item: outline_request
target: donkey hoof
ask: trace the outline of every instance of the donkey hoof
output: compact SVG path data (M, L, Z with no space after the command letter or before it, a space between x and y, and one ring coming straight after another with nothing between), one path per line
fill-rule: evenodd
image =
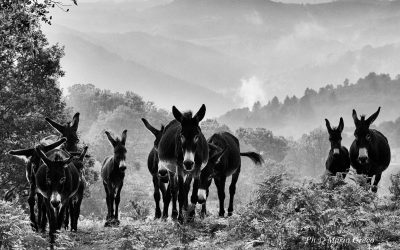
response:
M173 211L171 216L173 220L176 220L178 217L178 212L177 211Z
M372 192L376 193L378 188L376 187L378 186L372 186L371 189Z
M232 212L228 212L228 217L232 216L233 213Z
M104 227L111 227L111 222L108 220L107 220L104 225Z
M32 230L37 232L38 231L38 227L36 223L31 222L31 224Z

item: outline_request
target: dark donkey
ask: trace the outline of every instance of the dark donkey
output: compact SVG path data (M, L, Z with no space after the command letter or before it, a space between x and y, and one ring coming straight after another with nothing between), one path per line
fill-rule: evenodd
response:
M74 196L78 192L79 186L79 172L74 164L70 164L74 158L73 156L60 149L55 149L49 152L48 156L41 150L42 146L38 146L36 150L40 156L44 163L39 168L36 175L37 192L44 197L44 202L49 222L49 228L50 242L55 243L55 233L57 229L60 229L64 218L64 214L65 210L69 204L70 198Z
M371 188L373 192L377 192L377 186L381 178L381 174L390 165L391 155L389 144L387 138L380 132L374 129L369 128L371 124L375 121L378 116L380 111L380 106L377 111L367 119L365 119L365 115L361 116L361 121L358 117L356 112L353 108L353 118L356 128L354 133L355 137L350 149L350 156L351 164L358 174L364 174L368 176L369 185L373 176L375 176L374 182L372 188Z
M221 133L217 133L213 135L208 139L210 159L204 169L201 171L200 182L198 193L198 201L202 206L201 214L203 217L206 213L206 202L209 192L209 187L213 178L218 191L219 205L219 216L223 217L225 213L224 207L225 193L225 186L226 178L232 175L232 180L229 188L230 196L228 211L228 216L231 216L233 211L233 202L236 189L236 185L241 169L241 156L245 156L251 159L256 165L261 165L264 161L260 154L253 152L240 152L239 140L233 135L227 132L223 132Z
M41 209L42 202L41 201L42 197L38 195L38 217L36 221L35 208L36 182L35 176L38 169L41 164L41 160L40 155L36 152L35 148L28 148L24 149L14 150L10 151L8 154L23 158L26 162L26 178L30 186L28 202L30 210L30 215L31 225L33 229L37 231L39 229L38 224L46 224L46 216L43 209ZM42 148L43 152L47 153L48 152L58 147L68 140L65 137L59 140ZM44 228L41 229L44 230Z
M47 117L45 119L49 124L59 132L60 132L63 137L67 138L67 142L63 145L63 149L69 152L74 152L78 151L78 149L77 145L79 141L77 133L79 122L79 118L80 114L76 113L73 117L72 121L63 125L62 125ZM47 144L45 143L49 141L51 142L57 139L56 136L48 136L42 140L43 144Z
M122 133L121 139L117 138L115 139L111 136L109 132L105 132L114 150L113 156L109 156L105 158L102 165L101 174L106 194L106 199L108 211L105 226L110 226L114 224L119 224L118 215L118 208L120 201L120 195L125 175L126 165L126 155L127 151L125 147L126 140L127 136L127 130L124 130ZM115 211L114 208L114 201L115 203Z
M78 158L75 157L72 162L79 172L80 176L79 181L79 187L77 193L70 199L68 208L65 212L65 216L64 225L67 230L69 222L69 216L71 220L71 231L77 231L77 226L80 213L80 209L84 194L84 191L86 187L86 181L84 175L84 159L86 155L89 146L85 146L82 152Z
M349 152L347 148L341 145L342 138L341 134L344 128L344 122L341 116L338 127L332 128L328 119L325 119L326 123L327 130L329 135L329 139L331 146L328 157L326 161L326 174L336 177L337 173L341 173L343 178L344 179L349 171L350 167L350 159Z
M160 176L164 176L169 172L177 174L178 182L178 187L179 213L178 218L180 222L184 222L183 209L188 210L188 194L190 190L190 186L193 176L194 178L193 189L191 199L191 218L193 218L194 207L197 202L197 193L201 169L207 164L208 158L208 144L199 126L199 122L204 118L206 110L204 103L198 112L193 117L191 112L181 113L174 105L172 111L177 122L172 122L166 127L158 147L158 154L159 158L158 171ZM173 198L177 194L175 180L170 180L171 190Z
M161 218L160 199L160 190L162 195L164 204L163 209L163 215L162 213L163 218L168 218L168 209L171 198L171 184L166 189L165 184L169 182L169 179L173 179L173 176L169 176L168 174L161 176L158 172L158 165L159 161L158 154L158 145L160 141L165 128L164 126L161 126L161 129L159 130L153 127L146 119L142 118L142 120L145 126L155 137L155 139L153 147L149 154L147 164L148 162L148 167L150 174L151 172L154 188L154 198L156 206L155 209L155 218ZM177 216L176 203L176 199L173 205L173 210L176 211L175 216Z

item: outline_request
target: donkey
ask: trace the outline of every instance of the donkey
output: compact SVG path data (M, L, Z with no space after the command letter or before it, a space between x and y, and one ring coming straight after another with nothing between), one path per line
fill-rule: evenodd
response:
M219 205L219 216L224 217L225 212L224 208L225 192L225 186L226 178L232 175L232 180L229 189L230 197L228 211L228 216L231 216L233 212L233 202L236 189L236 185L241 169L241 156L245 156L249 158L257 165L262 165L264 161L260 154L253 152L240 152L239 140L233 135L227 132L215 133L208 139L209 151L209 160L205 168L201 171L200 182L198 193L198 202L202 205L201 216L204 217L206 213L206 202L209 192L209 187L213 178L218 191Z
M153 147L149 154L147 164L148 162L148 167L150 174L151 172L154 188L154 198L156 207L155 210L155 218L157 219L161 217L161 211L159 203L160 201L160 190L162 195L164 203L162 218L168 218L168 209L171 198L171 192L169 184L166 190L165 184L169 182L169 175L160 176L158 172L158 165L159 161L158 154L158 145L161 139L163 133L166 128L162 125L160 130L153 127L146 119L142 118L142 120L145 126L155 137L155 139ZM177 216L176 201L173 205L173 211L175 211L175 217Z
M62 125L47 117L45 119L49 124L59 132L60 132L63 137L67 138L67 142L64 144L63 149L69 152L74 152L78 151L77 145L79 141L77 133L79 122L79 118L80 114L78 111L73 117L72 121L64 125ZM44 144L49 141L51 142L54 141L56 136L48 136L42 140Z
M70 199L69 205L65 213L65 214L64 226L67 230L69 222L69 216L71 220L71 231L77 231L77 226L80 213L80 209L84 194L84 191L86 187L86 182L83 171L84 171L84 159L86 155L89 146L85 146L82 152L79 157L80 158L74 158L72 162L74 165L78 170L80 174L79 185L78 191L75 195L75 196Z
M344 128L344 122L341 116L339 124L337 128L332 128L328 119L325 119L327 130L329 135L329 139L331 146L328 157L326 161L326 173L332 176L336 176L338 172L341 173L343 178L344 179L349 171L350 167L350 158L348 150L346 147L341 145L341 141L342 139L341 134Z
M374 129L369 128L371 124L375 121L378 116L380 111L380 106L377 111L367 119L363 114L359 120L357 114L357 113L353 108L353 118L356 128L354 133L355 139L350 148L350 158L351 164L358 174L364 174L369 177L368 181L370 185L372 177L375 176L374 182L371 188L372 192L377 192L377 186L381 178L382 173L389 166L391 159L391 153L389 144L387 138L380 132Z
M118 214L118 208L120 201L120 195L123 185L125 175L126 165L126 155L127 151L125 146L127 135L127 130L124 130L122 133L121 139L118 138L114 139L107 130L106 133L107 137L114 149L114 155L106 157L102 164L101 175L106 194L106 199L108 211L105 226L112 226L112 224L119 225ZM114 208L114 201L115 203L115 211Z
M206 110L204 103L197 113L193 117L192 112L181 113L174 105L172 111L174 117L178 123L172 122L166 127L163 135L159 143L158 150L159 163L158 166L158 172L160 176L164 176L169 172L175 173L178 180L178 189L179 211L178 220L184 223L183 208L188 211L188 195L192 178L194 177L193 189L191 199L191 211L190 218L193 218L194 207L197 202L197 193L201 169L207 164L208 158L208 144L199 126L199 122L204 118ZM175 181L170 179L170 181L173 196L177 193L176 188Z
M37 187L37 192L43 196L49 223L49 229L50 243L55 243L55 233L57 229L60 229L64 216L64 212L68 205L70 198L74 196L78 192L79 186L79 172L74 164L70 164L73 160L74 156L70 155L64 151L59 149L55 149L49 152L48 156L41 150L42 146L39 146L35 149L44 163L39 168L35 176Z
M37 223L42 224L42 223L46 224L46 217L43 210L41 208L42 203L41 201L41 197L38 196L38 220L36 220L35 211L35 205L36 185L35 176L38 169L41 163L40 155L36 152L35 148L29 148L25 149L13 150L7 153L13 155L23 159L26 161L26 169L25 174L30 187L29 194L28 202L30 211L30 219L32 228L37 232L39 228ZM66 137L61 139L53 143L46 146L43 146L42 151L46 153L58 147L67 141Z

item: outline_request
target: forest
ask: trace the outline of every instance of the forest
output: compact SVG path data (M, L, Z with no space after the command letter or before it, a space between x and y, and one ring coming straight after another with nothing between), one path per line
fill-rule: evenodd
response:
M59 80L64 74L60 62L65 50L60 44L50 44L42 31L42 25L50 25L52 18L48 11L59 3L51 1L0 1L0 28L0 249L45 249L49 246L47 233L36 232L30 227L28 201L29 186L25 174L26 160L9 155L10 150L35 147L47 135L59 134L45 121L46 116L62 124L68 123L76 112L80 113L78 133L80 150L87 145L89 158L84 161L84 173L87 183L78 224L78 231L59 230L54 248L59 249L185 249L189 248L206 249L368 249L400 249L400 173L398 165L392 165L384 172L378 193L371 192L365 177L352 170L344 181L340 176L324 177L326 159L330 148L329 137L321 115L332 116L334 109L350 113L356 101L367 112L375 111L379 102L390 115L399 113L389 107L397 107L400 82L384 74L371 73L353 84L348 82L336 87L329 85L317 91L307 88L303 97L287 97L283 103L274 97L265 107L256 102L253 108L233 110L223 116L202 121L199 127L207 139L216 132L229 131L239 139L241 151L258 151L266 161L262 166L256 166L247 159L242 158L242 170L238 183L233 217L220 218L217 214L218 201L215 186L211 185L207 217L198 217L200 206L196 207L196 217L193 222L181 224L171 219L154 219L154 207L152 178L147 168L147 157L153 146L154 137L144 126L140 118L145 118L158 129L174 119L171 110L158 108L156 100L146 100L133 91L121 93L99 88L90 83L77 83L65 90L60 89ZM126 178L121 196L120 215L121 225L109 228L104 227L107 210L104 189L100 175L101 161L113 152L104 132L109 131L116 137L125 129L129 130L126 143L127 165ZM379 117L375 127L388 137L392 148L400 148L400 117L392 121ZM343 136L343 144L349 146L353 139L353 129L348 118ZM296 122L291 129L308 128L307 132L293 132L283 136L279 126L287 128L290 122ZM339 119L331 122L336 126Z

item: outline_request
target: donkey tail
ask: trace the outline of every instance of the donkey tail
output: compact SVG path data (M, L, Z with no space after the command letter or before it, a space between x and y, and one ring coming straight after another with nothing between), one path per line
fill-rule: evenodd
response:
M261 155L255 152L241 152L240 154L241 156L245 156L249 158L253 161L254 164L258 165L262 165L264 162L264 160Z

